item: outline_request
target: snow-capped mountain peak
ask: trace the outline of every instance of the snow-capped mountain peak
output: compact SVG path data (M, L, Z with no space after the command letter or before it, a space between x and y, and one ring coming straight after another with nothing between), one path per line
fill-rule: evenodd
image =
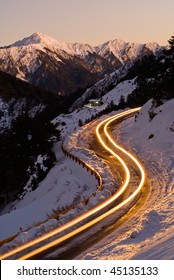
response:
M63 50L68 53L70 53L72 54L71 50L67 43L58 41L50 36L47 35L39 32L36 32L30 36L25 38L22 40L18 41L11 45L11 47L21 47L35 45L39 45L43 47L47 47L54 50L57 49Z
M94 83L103 78L105 74L109 74L124 65L129 64L144 56L152 53L156 54L160 47L155 43L148 44L128 43L120 39L111 40L94 48L88 44L74 43L68 43L59 41L45 34L36 31L34 34L6 47L0 48L0 70L10 74L49 91L58 92L63 92L68 94L77 90L77 88L83 88L90 84ZM70 81L70 76L72 81L68 84L63 82L68 80Z
M35 45L39 45L43 47L46 47L53 50L61 50L71 55L77 55L83 57L89 52L93 53L94 52L95 52L94 48L89 45L90 44L72 43L68 43L59 41L46 34L38 32L36 32L30 36L18 41L8 47L21 47Z
M37 32L36 32L30 36L18 41L17 40L14 44L10 45L13 46L17 47L30 45L35 44L39 44L44 41L44 39L48 37L47 35Z
M120 39L116 39L114 40L110 40L105 43L100 45L97 47L96 48L97 53L106 58L107 57L112 53L115 57L119 59L123 64L128 61L135 60L139 57L144 55L148 50L149 54L150 52L157 53L160 49L161 47L156 43L147 43L141 44L143 43L137 43L125 42L124 40Z
M106 42L105 43L100 45L96 47L97 52L99 52L104 49L106 49L106 48L111 50L114 49L119 49L123 48L126 44L124 40L120 39L113 39L115 40L110 40Z
M111 53L123 63L127 60L127 53L129 53L128 58L133 59L142 52L144 47L145 47L154 53L161 47L156 43L149 43L143 44L126 42L122 39L118 39L110 40L98 46L94 47L88 44L78 43L68 43L59 41L46 34L40 32L36 32L30 36L18 41L8 47L22 47L30 45L35 45L49 48L53 50L62 50L67 53L71 55L77 55L81 57L85 57L89 53L96 53L103 57L107 57L108 53Z
M69 46L71 49L72 53L74 53L74 55L78 55L84 57L89 53L94 53L95 51L95 49L91 46L89 44L75 43L71 43L73 44L69 44Z

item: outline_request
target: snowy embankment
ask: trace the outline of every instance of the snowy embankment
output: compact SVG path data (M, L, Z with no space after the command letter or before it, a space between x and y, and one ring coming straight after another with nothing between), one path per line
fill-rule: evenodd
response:
M96 123L95 123L79 128L78 125L79 118L84 121L91 116L96 114L106 108L107 104L112 100L114 93L115 95L114 103L118 104L121 95L123 91L129 93L135 88L134 80L130 80L119 84L114 90L107 94L105 103L101 106L90 108L84 107L69 114L60 116L53 121L61 131L61 136L65 139L64 144L65 148L82 160L86 162L99 172L103 180L103 188L102 192L97 192L94 198L92 195L96 190L97 186L97 182L94 176L89 176L88 172L77 164L69 159L65 158L60 148L60 144L56 144L55 151L58 162L55 167L51 169L47 176L34 192L28 193L24 196L23 200L16 201L10 204L1 212L0 221L0 241L12 235L17 234L19 235L11 242L4 244L0 251L2 252L26 242L58 226L88 210L109 197L115 190L119 183L119 179L115 185L115 180L112 175L106 162L98 158L90 149L89 144L93 136L94 130ZM59 214L59 220L49 218L64 209L71 208L75 201L77 207L64 214ZM82 202L85 197L90 197L88 204L84 206ZM48 219L45 223L42 222Z
M146 202L136 215L129 220L118 229L91 248L86 252L77 257L80 259L174 259L174 170L174 98L155 109L152 105L152 101L147 102L140 111L136 119L129 119L120 125L120 129L116 131L115 138L124 146L139 157L147 170L148 182L151 187L151 192Z
M2 212L0 218L0 225L1 229L0 234L0 238L3 239L19 232L21 227L23 231L26 230L34 225L42 222L48 219L52 216L59 212L60 213L70 207L74 204L80 203L84 197L89 198L92 193L96 191L97 182L94 176L89 176L89 173L83 168L76 163L64 157L58 144L55 148L58 160L57 164L52 168L44 180L40 183L38 187L35 191L27 193L22 200L19 200L9 204ZM64 217L66 221L66 214L63 214ZM59 222L57 221L57 227Z
M174 208L174 156L173 152L174 148L174 100L170 100L163 105L155 109L150 101L144 105L137 117L135 122L134 118L125 121L116 132L115 137L120 143L139 157L147 170L148 178L148 182L151 187L151 193L144 205L135 216L122 225L115 231L89 250L78 257L78 259L170 259L174 259L174 220L173 216ZM98 158L90 149L90 143L96 123L94 122L79 129L78 124L79 118L83 121L105 108L108 102L114 99L114 103L117 105L121 95L127 96L135 87L134 80L121 83L112 91L103 97L104 105L95 108L82 108L67 115L62 115L54 120L61 132L64 140L64 145L70 152L75 154L91 165L101 174L104 179L104 185L103 192L99 192L95 197L91 197L87 205L82 204L80 201L84 194L84 182L88 185L87 194L90 196L96 188L97 183L95 178L91 178L87 172L70 160L60 155L60 149L56 149L59 163L51 170L45 180L41 182L36 192L27 195L23 201L17 202L12 206L17 208L8 214L0 215L1 239L8 236L6 230L10 230L10 235L16 233L23 225L20 221L21 216L28 228L33 227L28 231L21 232L15 240L1 247L1 252L4 252L52 229L86 211L102 200L107 198L114 191L112 175L106 162ZM54 212L59 207L67 207L76 197L80 197L78 206L64 214L59 216L59 220L51 219L41 225L35 226L37 217L44 213L46 217ZM34 211L34 205L39 204L42 200L42 210ZM72 200L68 202L69 196L69 191L72 191ZM28 208L29 212L23 215L24 209ZM59 205L56 199L60 196ZM6 213L10 210L6 207ZM125 90L128 93L122 94ZM60 179L65 181L60 183ZM35 212L31 216L31 211ZM72 182L69 186L68 182ZM87 176L84 175L85 171Z
M14 203L4 210L13 209L10 213L0 216L1 229L4 228L0 235L2 239L18 232L19 232L22 227L22 232L12 241L4 244L1 248L0 252L2 253L45 233L69 221L92 208L106 199L114 193L119 185L119 179L117 185L115 184L116 180L114 180L107 164L105 161L101 160L92 152L88 148L88 142L93 133L91 129L96 124L77 129L74 133L66 137L66 141L64 141L64 145L70 152L89 164L102 176L103 186L102 190L97 190L98 182L94 176L93 176L78 164L71 160L64 157L63 152L60 159L60 146L57 151L59 162L48 174L46 178L35 191L26 195L22 201ZM58 220L50 218L45 224L42 221L54 215L59 209L60 212ZM66 209L68 206L70 209L65 213L61 213L61 210ZM75 203L76 207L72 209L71 206ZM84 204L84 199L87 198L87 203ZM36 226L37 222L41 225Z

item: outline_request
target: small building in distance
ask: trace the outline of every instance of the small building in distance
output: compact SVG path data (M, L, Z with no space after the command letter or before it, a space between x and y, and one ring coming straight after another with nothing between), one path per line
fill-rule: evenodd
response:
M90 99L88 104L85 105L85 107L89 108L93 108L94 107L103 105L103 102L99 99Z

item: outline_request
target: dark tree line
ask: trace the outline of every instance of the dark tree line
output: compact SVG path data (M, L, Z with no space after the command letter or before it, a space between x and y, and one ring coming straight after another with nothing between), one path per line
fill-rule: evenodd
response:
M168 100L169 99L174 98L174 84L173 80L174 74L174 62L173 58L174 50L174 36L169 40L169 45L170 45L168 50L164 50L162 55L160 57L156 57L153 55L146 57L139 61L132 67L127 76L127 78L134 78L137 74L137 87L132 93L128 95L127 100L125 103L125 107L132 107L141 106L150 99L154 99L154 103L156 103L156 105L160 105L164 99Z
M159 57L153 56L155 55L146 56L134 63L134 64L131 68L127 74L121 81L123 81L137 77L136 81L137 85L136 89L130 94L125 99L122 95L117 106L112 100L108 105L107 108L95 115L85 120L84 124L88 123L98 117L104 114L107 114L114 110L124 109L128 107L132 108L144 105L149 99L153 99L153 103L156 107L162 104L164 100L168 100L174 97L174 80L173 82L174 74L174 35L168 40L169 44L169 48L162 53ZM80 119L80 125L84 125L83 124Z
M47 173L50 169L55 163L55 156L52 150L53 143L53 139L59 139L59 133L50 122L45 122L41 115L34 118L30 118L27 112L18 117L12 124L12 129L11 129L0 135L1 158L0 161L0 194L1 202L8 202L11 200L16 198L23 190L30 178L32 177L30 185L31 189L34 190L39 182L45 177ZM45 159L43 163L45 167L45 171L37 162L37 157L40 155L44 156Z

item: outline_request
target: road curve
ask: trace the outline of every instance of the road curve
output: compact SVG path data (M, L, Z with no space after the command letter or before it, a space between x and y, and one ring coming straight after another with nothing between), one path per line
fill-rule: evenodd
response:
M98 140L103 147L107 151L120 162L125 174L123 183L118 192L117 192L112 196L102 203L69 222L52 231L47 233L42 236L35 239L8 252L0 256L0 259L5 259L9 258L26 259L32 258L53 247L84 231L115 212L123 207L135 199L140 192L144 184L145 184L146 176L144 169L140 162L129 152L123 148L119 145L115 143L109 132L109 125L116 120L125 116L131 115L139 110L141 108L135 108L118 114L100 122L96 129L96 133ZM110 209L109 210L109 206L113 204L124 192L128 188L130 180L130 173L129 169L124 161L114 150L114 148L110 148L111 146L117 148L121 153L125 154L133 160L140 172L141 176L140 181L138 186L132 194L128 197L115 206ZM101 134L104 132L107 141L106 142ZM100 130L103 125L104 131L101 133ZM69 229L73 229L71 231L67 233ZM60 234L64 234L61 237Z

